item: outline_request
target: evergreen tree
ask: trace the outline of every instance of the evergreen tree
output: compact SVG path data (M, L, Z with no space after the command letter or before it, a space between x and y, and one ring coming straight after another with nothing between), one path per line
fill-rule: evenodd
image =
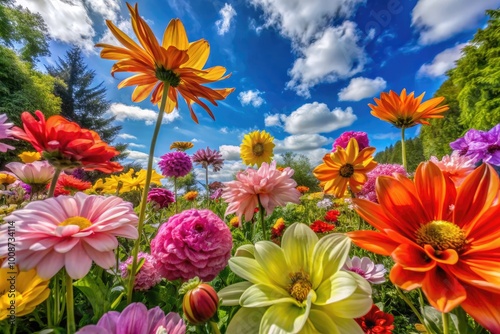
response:
M426 160L424 157L422 141L418 136L414 138L408 139L405 141L406 145L408 168L408 172L414 172L418 166L421 162ZM397 141L395 144L388 147L383 151L379 152L375 155L374 160L381 164L389 163L394 164L402 164L401 141Z
M116 117L106 117L106 113L111 104L106 100L106 90L102 83L93 87L93 83L95 76L95 71L89 70L84 62L81 50L77 47L74 47L66 53L65 59L59 58L57 66L48 66L46 67L50 75L60 79L64 84L56 85L55 94L62 99L61 115L68 119L77 123L84 128L90 129L96 131L100 136L103 141L110 143L113 141L121 129L121 126L116 126L112 124Z
M299 155L291 152L287 152L283 154L283 164L279 164L284 167L289 167L294 170L294 174L292 177L297 183L298 186L307 186L311 192L320 191L319 182L313 174L312 172L314 168L310 163L307 157L303 155Z

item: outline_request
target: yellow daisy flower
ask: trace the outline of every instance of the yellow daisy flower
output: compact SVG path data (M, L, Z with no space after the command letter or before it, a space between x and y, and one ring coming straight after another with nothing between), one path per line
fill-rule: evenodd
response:
M255 131L245 135L243 139L242 143L240 147L240 155L244 163L251 166L255 164L260 167L263 162L270 163L274 154L273 151L275 145L273 142L274 138L268 132L264 131Z
M18 156L24 164L25 163L32 163L32 162L41 160L41 154L38 152L33 152L25 151L18 155Z
M176 149L178 151L185 151L195 146L194 145L192 142L180 141L175 141L177 142L173 142L170 147L170 150Z

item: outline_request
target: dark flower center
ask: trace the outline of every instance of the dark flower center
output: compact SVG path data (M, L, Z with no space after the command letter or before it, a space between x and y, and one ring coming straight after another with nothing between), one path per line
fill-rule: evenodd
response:
M297 301L302 302L307 298L309 292L312 288L312 284L309 280L309 275L301 270L300 272L291 273L290 275L291 283L288 288L288 291L292 297L296 299Z
M264 145L262 143L258 143L254 145L252 149L254 155L258 157L262 156L264 152Z
M443 251L449 249L453 249L460 252L466 244L466 237L464 232L458 225L445 221L432 221L429 223L421 226L416 233L416 241L419 245L423 246L427 244L432 246L436 250Z
M354 173L354 166L350 164L346 164L342 166L339 171L340 176L344 177L345 178L350 178Z
M494 144L489 146L488 146L487 150L489 154L494 154L495 152L500 150L500 145L496 144Z
M162 67L156 67L155 71L155 75L159 80L163 82L168 83L173 87L177 87L180 83L181 80L179 75L174 72L174 71L166 69Z
M407 128L411 127L415 125L415 119L414 121L413 117L410 116L408 117L402 117L398 118L396 122L394 122L394 125L399 128Z
M200 233L204 230L204 226L201 224L196 224L194 227L195 230L199 233Z

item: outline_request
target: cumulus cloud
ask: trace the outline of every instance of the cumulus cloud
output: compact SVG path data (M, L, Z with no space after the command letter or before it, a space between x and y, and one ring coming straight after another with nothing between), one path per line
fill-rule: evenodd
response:
M480 1L460 0L443 0L439 1L431 0L419 0L412 11L412 25L420 33L419 40L420 44L427 45L446 40L458 33L472 28L484 17L486 9L497 8L500 4L500 0L484 0Z
M99 43L102 43L114 45L121 45L121 44L115 37L111 32L109 29L106 29L104 34L99 41ZM126 34L130 36L133 32L133 30L130 21L126 19L121 19L120 21L116 22L114 22L116 26Z
M268 127L277 126L281 126L280 114L265 114L265 126Z
M327 138L318 134L303 134L299 135L294 135L286 137L282 140L275 140L276 145L275 150L276 153L281 153L289 151L301 151L312 150L320 148L325 145L333 142L333 138Z
M378 140L390 139L393 140L401 138L401 133L399 132L389 132L387 133L383 133L375 134L373 135L373 139Z
M264 93L258 90L247 90L249 91L244 91L239 93L238 98L242 105L242 106L251 105L256 108L260 107L261 105L265 103L265 101L260 95Z
M231 23L233 19L237 14L233 7L229 4L225 3L224 7L219 11L221 18L215 22L216 28L217 26L217 31L219 35L223 35L229 31Z
M358 118L353 112L352 108L348 107L344 110L336 108L330 111L327 105L323 103L314 102L303 105L293 112L288 116L284 114L280 114L280 120L282 123L286 132L294 135L301 134L308 134L327 133L338 129L349 126Z
M231 161L240 160L240 148L239 146L229 145L222 145L219 147L219 151L221 154L223 159Z
M226 127L221 127L223 128L219 129L219 132L225 134L229 133L228 132L228 128Z
M291 79L287 84L287 88L295 90L299 96L310 97L310 89L316 85L323 82L334 82L340 79L349 78L363 70L367 57L363 48L358 45L360 38L355 23L350 21L345 21L339 26L326 28L318 39L312 43L300 49L301 56L296 60L289 72Z
M418 71L418 76L426 76L434 78L444 75L447 71L455 67L455 61L461 57L463 47L467 45L467 43L463 43L451 48L445 50L435 56L431 63L427 63L422 65Z
M129 139L133 140L137 139L137 137L126 133L122 133L124 134L118 134L117 137L124 139Z
M145 148L146 146L142 144L130 143L128 143L129 148L130 147L139 148Z
M136 121L145 121L146 125L152 125L155 123L158 116L157 112L150 109L143 109L139 107L135 106L131 106L125 105L121 103L113 103L107 113L110 115L115 116L117 121L133 120ZM180 117L178 110L174 109L173 113L165 114L163 118L162 124L167 124L172 122Z
M372 79L362 77L358 77L352 79L347 87L343 88L338 94L339 100L342 101L359 101L366 98L372 97L380 92L386 88L387 84L383 78L379 77Z

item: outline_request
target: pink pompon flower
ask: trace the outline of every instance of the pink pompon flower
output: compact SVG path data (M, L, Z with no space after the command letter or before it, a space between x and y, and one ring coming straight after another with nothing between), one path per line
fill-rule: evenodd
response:
M378 203L377 196L375 190L375 186L377 177L382 175L387 176L394 176L394 174L400 174L404 176L408 176L407 172L402 165L396 164L378 164L374 169L367 174L368 180L363 186L361 190L357 195L360 198L366 199L376 203Z
M139 252L138 259L144 259L143 263L135 277L134 290L144 291L149 289L155 286L160 282L162 278L157 269L157 263L155 258L151 255L143 252ZM127 278L133 261L133 257L129 257L126 261L121 263L119 267L121 274L122 278Z
M366 132L360 131L347 131L343 133L342 133L340 137L335 140L332 146L332 152L336 151L337 146L340 146L345 149L351 138L355 138L358 143L359 149L359 151L369 146L369 142L368 137Z
M48 279L54 276L63 266L71 278L79 279L87 275L94 261L98 266L106 269L111 268L116 262L114 251L118 245L117 236L133 239L138 237L136 226L138 222L138 218L132 208L132 204L114 196L107 197L78 193L74 196L62 196L29 203L23 209L17 210L3 219L7 222L15 222L16 248L16 262L22 270L37 269L38 275L44 279ZM8 251L8 224L2 224L0 228L0 258L7 257Z
M254 214L254 209L259 206L259 199L267 215L271 214L276 206L283 206L289 203L300 203L300 198L301 194L296 188L297 184L292 178L294 170L289 167L284 168L281 172L276 167L276 160L269 164L264 162L258 170L250 168L243 172L237 173L235 181L226 182L222 198L229 204L225 213L226 216L232 213L236 213L239 217L241 222L243 214L246 221L251 220Z
M192 167L192 163L191 159L187 153L180 151L176 151L167 153L160 157L158 165L164 176L169 177L182 177L187 175L191 171Z
M11 135L11 128L13 127L13 123L8 123L6 114L0 114L0 140L7 139L14 139ZM0 152L6 153L5 152L10 149L11 150L16 148L14 147L0 142Z
M216 150L212 150L208 147L205 149L199 149L192 157L192 161L200 165L204 168L208 168L208 166L212 166L214 172L218 172L222 169L224 162L223 164L222 154Z
M5 166L12 171L16 175L18 179L31 186L35 185L39 185L43 186L48 184L51 181L55 171L55 168L46 161L34 161L34 162L25 164L18 162L10 162Z
M156 208L168 208L169 205L175 202L175 198L173 193L169 190L164 188L153 188L149 190L147 198L148 202L152 203Z
M373 284L383 284L386 280L385 275L387 272L383 264L376 264L367 257L360 258L354 255L351 259L347 258L346 262L344 265L343 269L356 273L363 277L368 281Z
M80 329L76 334L121 334L125 333L142 334L186 334L186 326L182 319L177 313L171 312L166 315L158 306L148 310L144 304L140 303L130 303L122 312L110 311L103 315L96 325L88 325Z
M457 187L462 183L466 176L473 172L475 168L475 160L470 157L462 155L457 151L453 151L451 155L446 155L442 157L441 162L435 156L431 156L430 160L454 182Z
M186 281L197 276L204 281L210 281L215 278L222 269L226 266L231 255L232 243L232 235L227 225L212 211L206 209L202 210L191 209L172 216L168 221L160 226L157 236L151 242L151 254L156 258L161 275L169 280L181 279Z

